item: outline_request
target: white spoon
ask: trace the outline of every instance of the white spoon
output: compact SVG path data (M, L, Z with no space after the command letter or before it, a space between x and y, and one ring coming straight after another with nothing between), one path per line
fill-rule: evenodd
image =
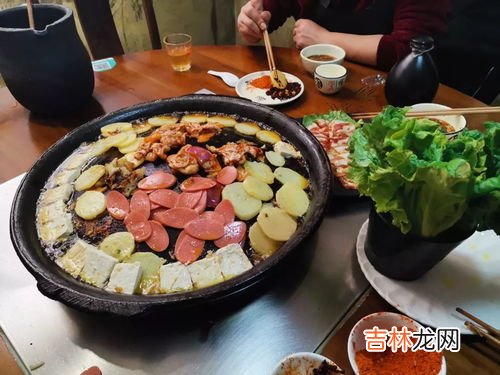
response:
M239 78L235 75L231 73L227 72L221 72L210 70L207 73L221 78L227 85L234 88L239 80Z

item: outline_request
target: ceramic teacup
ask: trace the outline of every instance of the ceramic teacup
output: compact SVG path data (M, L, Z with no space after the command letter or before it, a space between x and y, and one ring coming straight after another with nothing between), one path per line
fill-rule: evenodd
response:
M315 84L316 88L321 92L325 94L334 94L340 91L344 85L347 75L347 69L341 65L335 64L325 64L317 67L314 74Z

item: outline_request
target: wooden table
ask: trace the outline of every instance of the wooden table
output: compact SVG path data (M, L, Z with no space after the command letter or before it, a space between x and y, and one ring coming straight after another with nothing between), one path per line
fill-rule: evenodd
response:
M60 118L46 118L34 115L17 103L6 88L0 89L0 183L10 179L27 170L32 164L48 147L73 128L97 116L131 105L155 99L189 94L204 88L222 95L235 95L234 90L225 85L221 80L206 73L209 69L232 72L239 76L255 71L266 69L266 59L263 47L224 46L193 47L193 65L191 71L182 73L172 71L165 52L160 50L143 52L116 57L117 66L112 70L95 74L96 80L94 99L78 113ZM386 103L382 92L368 93L362 89L361 78L378 73L374 69L351 63L345 63L349 75L345 86L342 91L334 96L325 96L315 89L313 79L303 68L297 50L275 48L276 63L279 69L296 75L305 83L305 93L300 99L278 109L293 117L300 117L310 113L321 113L335 108L349 112L380 110ZM349 368L345 351L347 333L360 316L373 311L392 309L372 290L369 297L353 308L351 320L347 319L342 327L338 327L323 348L323 352L335 359L343 366ZM474 344L468 344L464 350L469 354L458 353L453 356L460 358L457 365L451 366L449 373L478 373L482 369L498 372L500 367L489 362L478 354L474 354ZM434 101L455 107L480 106L484 104L449 87L441 86ZM21 373L0 339L0 373L8 375ZM467 118L469 127L478 127L487 119L500 121L500 117L476 115Z

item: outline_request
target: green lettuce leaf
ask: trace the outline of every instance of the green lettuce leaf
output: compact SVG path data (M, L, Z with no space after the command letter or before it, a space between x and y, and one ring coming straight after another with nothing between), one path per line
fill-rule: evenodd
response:
M500 176L500 123L496 122L486 122L484 126L486 130L485 133L485 149L487 157L486 163L488 170L488 177Z
M423 237L433 237L452 227L464 216L472 223L478 223L480 229L492 228L496 230L500 229L498 223L500 203L500 123L485 123L486 133L465 130L455 139L449 140L436 122L426 119L406 118L406 109L388 106L369 124L359 127L350 139L350 178L356 183L361 194L371 197L378 213L391 213L393 223L404 233L410 232Z

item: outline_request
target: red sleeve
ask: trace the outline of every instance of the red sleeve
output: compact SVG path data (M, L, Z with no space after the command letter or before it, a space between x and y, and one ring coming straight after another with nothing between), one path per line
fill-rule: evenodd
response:
M283 25L287 18L292 17L298 19L302 17L304 12L305 8L311 4L311 0L263 0L263 8L271 13L271 18L269 26L269 31L271 32Z
M390 34L384 35L380 41L377 52L377 66L382 69L389 70L393 64L401 59L410 52L409 41L415 36L425 34L435 37L446 30L447 22L447 15L449 11L449 0L398 0L394 9L393 30Z

